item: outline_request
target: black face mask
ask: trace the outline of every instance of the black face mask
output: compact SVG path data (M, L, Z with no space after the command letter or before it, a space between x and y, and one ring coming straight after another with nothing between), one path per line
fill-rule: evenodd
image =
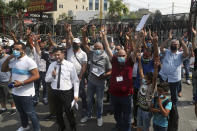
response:
M80 47L77 43L73 43L73 45L72 45L74 50L78 50Z
M170 46L171 51L176 51L177 49L177 47L172 45L171 44L171 48Z

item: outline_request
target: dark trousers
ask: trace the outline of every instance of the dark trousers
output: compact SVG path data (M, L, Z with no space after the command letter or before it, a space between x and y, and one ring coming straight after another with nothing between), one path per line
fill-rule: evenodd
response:
M39 72L40 76L40 78L34 82L35 86L35 92L34 101L39 101L40 91L41 83L42 81L43 89L43 98L47 98L47 86L45 80L46 72Z
M153 125L154 131L167 131L167 127L164 127L158 126L154 124Z
M51 83L47 83L48 97L49 110L50 114L51 114L55 115L55 111L54 100L52 92Z
M184 60L183 63L185 71L186 80L187 80L191 79L189 78L190 66L190 59L188 58ZM182 77L184 75L183 72L183 68L182 71Z
M175 105L177 105L178 99L178 94L180 91L181 81L179 81L177 82L171 83L169 82L171 97L172 103Z
M130 95L131 96L122 97L118 97L111 95L111 99L113 107L114 113L114 117L116 121L116 127L121 129L121 131L131 131L131 127L132 113L132 96Z
M66 127L64 122L63 113L64 112L65 112L70 124L70 126L72 129L76 128L75 118L73 110L71 108L71 103L73 100L74 96L73 89L67 91L55 90L52 89L52 93L54 101L55 112L57 120L57 122L59 126L62 129L60 130L64 130Z
M137 115L138 107L137 103L138 93L139 89L138 88L134 88L133 101L134 110L133 108L134 122L134 124L137 125Z
M81 97L82 101L82 109L86 111L87 111L87 102L86 97L85 84L85 78L83 77L80 83L79 92L79 96Z
M40 131L40 127L38 118L37 117L36 113L34 109L33 103L33 99L32 96L19 96L13 95L13 97L16 107L19 112L22 126L25 127L29 126L28 125L28 117L29 117L32 123L34 130L35 131Z

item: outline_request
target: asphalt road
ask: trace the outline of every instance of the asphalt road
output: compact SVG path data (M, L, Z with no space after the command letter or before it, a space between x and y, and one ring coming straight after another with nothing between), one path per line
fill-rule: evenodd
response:
M180 117L179 124L179 131L196 131L197 127L197 119L194 112L194 107L192 103L192 86L184 83L185 80L183 80L182 96L179 100L178 107ZM96 117L93 117L93 119L84 124L83 124L79 122L81 117L80 115L80 111L79 110L76 114L77 118L77 130L80 131L113 131L113 127L115 126L115 122L112 114L111 114L107 111L111 109L109 103L105 103L104 107L104 111L103 118L104 123L102 127L97 127L96 121ZM9 113L5 113L1 115L0 116L0 131L16 131L20 126L19 116L18 113L12 116L9 115ZM44 106L41 102L36 107L36 111L38 114L42 131L57 131L57 125L55 122L55 120L51 121L45 121L44 119L48 114L48 106ZM67 120L65 116L65 122L67 126L68 131L69 131L68 121ZM9 104L8 106L7 104L8 108L10 108ZM135 131L135 129L132 130ZM151 130L152 131L152 127Z

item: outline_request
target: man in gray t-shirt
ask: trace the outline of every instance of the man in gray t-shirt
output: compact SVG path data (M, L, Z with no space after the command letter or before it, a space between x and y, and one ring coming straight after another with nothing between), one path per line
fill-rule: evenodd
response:
M1 106L0 113L1 114L7 111L6 104L7 100L8 101L11 103L11 107L12 109L10 110L10 114L12 115L16 113L16 108L10 93L9 94L8 83L10 79L10 72L1 72L1 69L2 65L4 62L4 61L10 56L6 54L3 47L0 44L0 102Z
M84 45L87 53L89 53L90 61L89 60L90 67L88 79L87 96L87 114L83 119L82 117L81 122L85 122L91 117L92 103L94 102L92 102L95 92L97 96L97 124L98 126L102 126L103 122L102 122L103 104L103 102L104 90L107 78L108 77L111 75L111 71L112 67L109 59L107 55L103 49L103 47L102 43L98 42L94 44L94 50L90 50L89 46L86 44Z

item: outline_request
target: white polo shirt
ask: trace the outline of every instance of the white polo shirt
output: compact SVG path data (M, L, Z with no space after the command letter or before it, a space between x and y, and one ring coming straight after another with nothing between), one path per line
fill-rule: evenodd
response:
M34 60L29 57L26 54L25 56L19 59L15 59L9 63L9 68L11 68L12 75L11 79L12 77L12 82L16 81L14 80L22 81L26 80L31 77L31 73L30 71L38 67L37 66L37 65ZM35 94L34 82L30 83L20 87L16 87L12 89L12 94L19 96L34 96Z

